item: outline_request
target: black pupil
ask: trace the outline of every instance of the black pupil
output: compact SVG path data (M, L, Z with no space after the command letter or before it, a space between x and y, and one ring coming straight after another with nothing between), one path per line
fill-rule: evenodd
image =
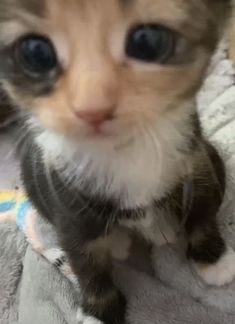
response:
M57 63L56 58L55 52L53 47L49 40L39 37L31 37L23 40L20 44L18 49L18 55L20 62L24 69L28 70L30 72L40 74L44 74L48 73L55 68Z
M147 62L154 62L163 64L167 62L175 53L176 43L176 36L174 32L165 27L156 25L144 25L135 27L129 34L127 40L126 49L126 53L129 57Z

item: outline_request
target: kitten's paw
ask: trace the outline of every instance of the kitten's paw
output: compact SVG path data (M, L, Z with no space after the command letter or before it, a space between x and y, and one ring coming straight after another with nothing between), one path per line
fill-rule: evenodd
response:
M195 265L196 270L199 275L207 284L217 286L219 287L232 282L235 277L235 253L230 247L225 254L221 257L217 263L209 266L196 264Z
M89 316L85 318L84 317L83 324L104 324L104 323L97 319L93 317Z
M96 318L91 316L86 316L80 308L79 308L77 312L77 317L76 315L77 323L78 324L105 324Z

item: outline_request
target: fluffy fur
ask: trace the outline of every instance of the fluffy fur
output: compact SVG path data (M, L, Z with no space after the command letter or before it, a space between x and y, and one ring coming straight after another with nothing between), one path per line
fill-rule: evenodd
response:
M0 78L2 87L14 104L19 107L19 125L20 132L19 145L22 163L22 176L28 193L39 212L55 226L62 246L68 255L75 274L79 277L83 295L83 310L108 324L123 323L125 311L125 300L113 283L111 275L110 247L112 234L121 225L138 231L149 241L161 244L164 238L160 228L169 215L174 215L177 230L181 230L183 224L188 244L187 251L189 257L199 264L217 265L227 250L217 226L216 215L222 201L225 183L223 165L218 153L205 141L201 132L195 105L195 96L203 81L208 64L224 27L230 2L225 0L137 0L133 1L121 0L45 0L40 2L31 0L2 0L0 4ZM173 59L164 65L144 63L126 56L125 44L128 33L134 25L153 23L172 29L177 35L177 45ZM49 38L55 49L59 66L45 78L35 81L22 71L14 55L18 40L27 34L39 34ZM80 116L95 114L99 111L113 117L104 120L98 131ZM175 232L169 229L170 241L175 239Z

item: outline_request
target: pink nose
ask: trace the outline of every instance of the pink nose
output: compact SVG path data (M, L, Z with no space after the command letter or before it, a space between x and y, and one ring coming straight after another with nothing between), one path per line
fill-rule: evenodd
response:
M102 123L113 118L113 109L111 108L109 109L96 109L98 110L93 109L79 110L75 111L76 116L80 119L94 127L100 126Z

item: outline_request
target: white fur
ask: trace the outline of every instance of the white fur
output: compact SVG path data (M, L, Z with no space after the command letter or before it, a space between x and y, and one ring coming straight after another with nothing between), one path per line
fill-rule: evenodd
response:
M37 142L44 152L45 161L57 165L66 165L65 175L78 186L82 186L85 181L90 181L92 185L91 190L95 193L100 193L120 201L123 208L134 208L148 205L154 199L159 199L165 195L175 184L181 175L187 172L190 162L185 160L185 155L178 150L184 148L188 137L191 133L191 128L189 124L190 110L188 106L178 110L169 116L160 118L151 132L146 124L144 134L138 135L133 139L121 147L117 149L112 141L105 141L95 139L85 142L75 142L55 133L45 130L37 137Z
M231 282L235 279L235 252L230 248L229 247L225 255L214 265L209 266L195 265L196 269L197 272L200 276L207 284L211 285L222 286Z
M84 318L83 324L102 324L102 322L93 317L89 316L89 317Z
M102 324L102 322L95 318L91 316L88 316L84 314L81 308L79 308L77 312L76 319L78 324Z
M59 248L52 248L45 250L44 254L45 258L49 260L52 264L53 263L58 259L59 259L64 256L64 252Z

